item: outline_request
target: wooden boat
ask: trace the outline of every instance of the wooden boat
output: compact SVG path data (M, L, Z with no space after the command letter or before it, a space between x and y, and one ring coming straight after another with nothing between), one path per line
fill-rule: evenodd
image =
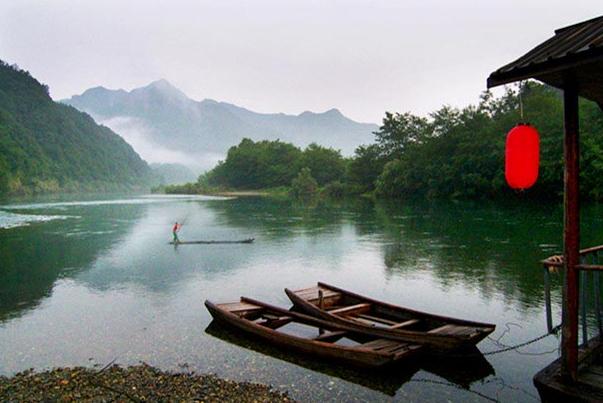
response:
M174 242L172 241L168 243L170 244L184 245L189 244L247 244L252 243L254 242L254 238L247 238L249 239L237 240L230 241L228 240L214 240L202 241L204 240L196 241L184 241Z
M447 350L463 348L474 346L488 335L494 331L496 325L458 319L421 312L379 301L363 296L323 283L318 282L317 286L295 291L284 289L296 308L315 317L339 324L351 326L352 328L378 337L421 344L439 350Z
M310 316L276 307L262 302L242 297L239 302L215 304L210 301L205 301L205 305L215 320L234 327L242 331L284 348L290 349L324 358L337 360L364 367L379 367L387 364L391 364L408 358L423 350L422 346L405 342L384 339L356 331L347 326L321 320Z

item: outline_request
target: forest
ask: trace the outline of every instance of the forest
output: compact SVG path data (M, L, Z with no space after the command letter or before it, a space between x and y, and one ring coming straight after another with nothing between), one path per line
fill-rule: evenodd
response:
M37 193L86 191L93 192L124 190L147 189L153 179L150 168L123 139L104 126L98 126L90 116L72 107L57 103L50 98L47 87L41 84L27 72L0 61L0 195L25 195Z
M213 169L200 176L197 183L165 188L168 193L189 193L206 192L212 189L259 189L279 187L289 187L292 193L302 195L325 193L329 195L366 194L386 198L416 197L477 199L482 198L498 198L518 194L521 198L554 199L561 197L563 189L563 121L562 95L558 90L529 80L521 86L508 87L502 96L495 97L489 92L483 93L478 104L459 109L445 106L423 118L411 113L386 113L373 143L359 146L352 157L344 158L339 151L313 144L302 150L291 144L278 141L253 141L245 138L239 145L230 148L226 158ZM536 127L540 134L540 164L539 179L533 188L520 192L513 191L507 186L504 176L504 152L506 133L521 121ZM581 153L581 191L586 199L599 200L603 199L603 112L595 103L581 99L580 106ZM519 110L520 99L525 113L522 120Z

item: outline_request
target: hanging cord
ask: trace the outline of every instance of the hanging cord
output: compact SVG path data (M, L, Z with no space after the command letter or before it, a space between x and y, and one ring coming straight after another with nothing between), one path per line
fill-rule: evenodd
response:
M520 117L520 121L523 125L524 121L524 112L522 94L522 89L524 88L523 81L520 81L519 86L519 93L518 97L519 99Z

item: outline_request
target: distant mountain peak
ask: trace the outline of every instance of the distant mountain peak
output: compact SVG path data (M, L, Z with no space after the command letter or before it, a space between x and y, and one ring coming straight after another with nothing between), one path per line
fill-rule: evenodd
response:
M174 86L167 80L163 78L160 79L156 80L147 85L148 88L155 88L165 90L179 90Z
M163 95L173 98L184 99L188 100L188 97L179 89L173 85L167 80L162 78L152 82L146 86L132 90L131 93L141 92L156 91Z
M316 112L309 111L305 111L298 115L300 117L310 117L323 116L336 117L340 117L345 118L345 116L336 108L332 108L322 113L320 112L316 113Z
M327 111L323 113L325 114L337 116L343 116L343 114L336 108L332 108Z
M95 86L97 87L92 87L88 89L82 93L82 97L84 95L88 95L97 93L101 93L111 91L106 88L102 86Z

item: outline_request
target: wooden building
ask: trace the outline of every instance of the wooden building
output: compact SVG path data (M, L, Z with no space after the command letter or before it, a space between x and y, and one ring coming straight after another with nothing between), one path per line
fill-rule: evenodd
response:
M603 368L601 356L601 321L600 298L601 292L599 276L603 266L598 259L599 251L603 251L603 246L580 250L580 225L579 174L580 148L579 144L579 109L578 98L582 97L594 101L603 109L603 16L556 30L555 35L516 60L500 68L491 74L487 81L488 88L527 79L536 79L563 91L564 110L564 254L562 262L544 261L548 265L559 265L563 267L562 346L561 358L538 373L533 380L543 401L603 401ZM596 334L588 340L586 313L586 302L595 300L596 323ZM579 332L581 328L584 341L579 345ZM585 296L587 289L594 292L592 298ZM590 278L592 286L585 286Z

